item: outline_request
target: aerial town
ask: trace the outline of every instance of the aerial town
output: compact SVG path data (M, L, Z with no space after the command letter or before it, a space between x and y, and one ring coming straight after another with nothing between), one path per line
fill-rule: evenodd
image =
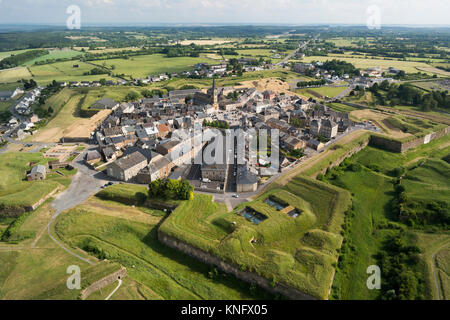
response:
M450 300L450 60L450 31L445 7L428 14L413 0L408 10L403 2L335 1L239 1L80 1L67 7L65 2L39 1L0 1L0 11L10 13L0 25L0 300L72 300L82 305L84 300L179 300L178 304L162 304L166 318L182 319L186 316L217 318L257 314L278 319L274 307L302 309L312 300ZM143 305L153 312L161 306L152 302ZM316 23L336 20L340 23Z

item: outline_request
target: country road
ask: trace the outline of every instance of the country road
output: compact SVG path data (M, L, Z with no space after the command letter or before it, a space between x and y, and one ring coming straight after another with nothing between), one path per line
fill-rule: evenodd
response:
M312 40L308 40L308 41L301 45L292 53L287 56L281 61L276 64L278 66L280 66L287 62L289 60L296 54L301 50L305 48L311 41L315 41L320 35L321 34L317 34Z

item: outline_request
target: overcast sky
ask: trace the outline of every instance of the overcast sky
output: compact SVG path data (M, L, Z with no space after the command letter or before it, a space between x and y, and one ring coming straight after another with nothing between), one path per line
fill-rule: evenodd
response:
M250 24L254 23L297 24L329 23L334 24L366 24L369 15L366 10L372 5L378 5L382 24L437 25L449 25L450 9L450 0L0 0L0 24L30 24L43 23L64 25L68 17L66 10L69 5L78 5L81 10L81 22L85 24L112 24L119 23L123 24L196 23L237 23Z

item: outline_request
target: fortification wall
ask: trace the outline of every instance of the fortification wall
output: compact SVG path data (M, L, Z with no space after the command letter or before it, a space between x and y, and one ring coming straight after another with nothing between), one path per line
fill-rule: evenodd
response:
M234 275L237 278L252 284L255 284L274 294L280 294L293 300L315 300L317 299L289 286L282 284L276 284L274 287L269 280L254 273L240 270L238 266L230 264L213 255L166 234L158 230L158 238L160 242L170 247L180 251L206 264L215 266L220 270L226 273Z
M449 134L450 132L450 127L447 127L441 130L427 135L423 137L419 137L411 140L402 142L403 141L393 139L379 135L372 135L370 139L370 145L376 147L393 152L402 153L419 146L425 144Z
M81 299L84 300L90 295L95 292L111 284L120 279L123 279L127 274L126 268L125 267L121 267L121 269L95 282L86 288L82 290L81 295Z

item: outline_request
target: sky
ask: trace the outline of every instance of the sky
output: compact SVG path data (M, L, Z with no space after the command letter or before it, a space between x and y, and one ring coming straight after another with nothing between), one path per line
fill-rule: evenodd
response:
M204 23L237 24L292 24L296 25L311 24L353 24L366 25L367 21L375 16L382 25L450 25L450 0L267 0L0 0L0 24L54 24L65 25L70 15L66 12L69 5L77 5L80 9L81 25L104 24L126 24L130 25L145 24L200 24Z

